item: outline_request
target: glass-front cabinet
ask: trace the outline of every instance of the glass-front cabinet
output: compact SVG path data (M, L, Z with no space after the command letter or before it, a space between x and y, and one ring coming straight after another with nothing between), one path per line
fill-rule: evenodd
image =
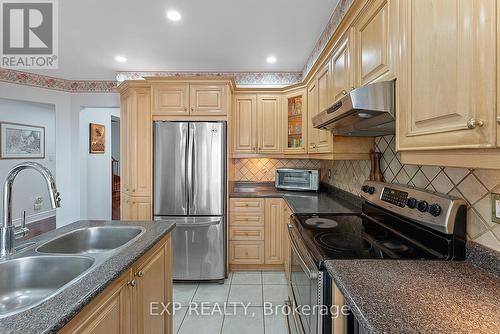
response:
M283 101L283 109L284 121L283 123L286 127L284 133L284 153L289 154L302 154L307 153L307 105L307 96L305 88L291 92L285 95Z

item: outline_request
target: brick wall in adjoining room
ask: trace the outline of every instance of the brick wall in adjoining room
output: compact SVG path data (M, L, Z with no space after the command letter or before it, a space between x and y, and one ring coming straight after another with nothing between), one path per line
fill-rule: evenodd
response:
M321 168L319 160L284 159L276 159L260 158L258 159L233 159L233 170L232 181L242 181L265 182L274 182L275 178L275 172L277 168L294 168L317 169Z
M401 163L401 155L395 151L395 136L376 137L375 144L376 150L382 153L381 168L386 182L403 184L438 192L457 196L465 199L469 206L468 213L467 232L468 238L492 249L500 251L500 225L491 220L492 207L490 192L500 193L500 170L472 169L429 166L405 165ZM321 161L322 181L357 195L364 181L369 178L370 170L370 161L365 160L361 161ZM328 180L327 173L330 168L332 172L332 178Z

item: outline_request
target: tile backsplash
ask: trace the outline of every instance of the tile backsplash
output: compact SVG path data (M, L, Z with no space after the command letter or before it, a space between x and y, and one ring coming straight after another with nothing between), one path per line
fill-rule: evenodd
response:
M233 159L233 171L234 175L232 175L231 180L236 181L245 181L266 182L275 181L275 172L277 168L299 168L318 169L320 168L320 164L319 160L280 159L274 159L261 158L257 159Z
M465 199L469 203L467 229L468 238L497 251L500 251L500 224L492 222L491 192L500 192L500 170L473 169L427 166L405 165L401 163L400 154L395 151L395 136L376 137L375 144L376 150L382 153L381 168L386 182L404 184L439 192L454 195ZM370 162L366 160L360 161L321 161L322 181L352 193L358 195L363 182L370 177ZM331 179L327 179L327 169L331 169Z

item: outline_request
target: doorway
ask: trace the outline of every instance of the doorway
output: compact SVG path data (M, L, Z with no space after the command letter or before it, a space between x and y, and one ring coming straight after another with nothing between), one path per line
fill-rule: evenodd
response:
M121 184L120 175L120 119L115 116L111 116L111 127L112 149L111 159L112 181L112 220L120 220L120 210L121 206L120 195Z

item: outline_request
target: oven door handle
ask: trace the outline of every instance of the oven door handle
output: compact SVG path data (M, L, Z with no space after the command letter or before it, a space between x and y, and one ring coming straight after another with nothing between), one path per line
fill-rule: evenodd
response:
M301 256L296 245L295 246L295 241L294 241L292 236L290 235L291 236L290 241L291 241L290 245L291 245L294 252L296 253L299 260L302 268L307 274L308 275L310 280L317 280L318 278L318 273L314 272L311 271L307 265L304 260ZM289 229L290 229L293 227L290 225L288 225Z

